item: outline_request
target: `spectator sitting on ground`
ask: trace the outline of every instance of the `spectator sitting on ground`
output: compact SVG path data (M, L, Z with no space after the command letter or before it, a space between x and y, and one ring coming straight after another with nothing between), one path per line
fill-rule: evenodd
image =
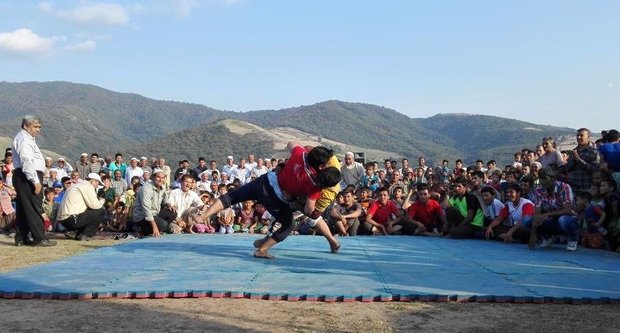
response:
M606 218L604 209L600 206L591 203L591 195L589 192L582 191L575 193L576 203L576 210L582 227L581 244L583 247L595 249L600 249L604 248L604 237L607 233L604 223Z
M539 246L543 248L551 246L554 241L553 236L568 236L566 250L573 251L577 250L577 245L579 238L579 226L577 216L574 215L574 201L573 192L570 185L557 180L557 173L550 167L544 167L539 174L541 186L534 191L533 200L536 207L536 213L534 217L534 225L532 229L529 245L530 249L534 248L539 236L540 236Z
M233 231L235 232L250 233L250 227L253 223L255 214L254 205L254 201L251 200L247 200L242 203L242 207L239 211L235 218L235 222L233 226Z
M330 210L328 220L342 236L356 236L360 225L359 218L362 213L362 206L354 200L353 191L351 188L347 188L341 192L342 195L342 203L336 205Z
M403 221L399 224L402 226L403 234L409 235L440 236L439 229L447 224L444 213L439 203L431 198L428 184L418 184L416 193L417 200L411 202L413 190L409 191L403 204L403 208L407 211Z
M485 228L485 238L492 239L502 240L508 243L517 240L523 243L527 243L529 239L535 208L533 202L522 197L522 189L518 184L514 183L508 185L506 191L506 196L507 202L503 207L496 218Z
M460 239L465 238L482 238L482 234L484 215L480 205L479 199L473 194L468 192L468 181L463 177L458 177L454 182L454 192L447 196L447 200L443 201L448 205L445 209L447 223L445 225L449 228L444 228L443 233L448 235L452 238Z
M162 170L155 169L152 182L144 184L138 191L136 195L133 212L133 220L140 228L141 235L151 235L156 238L160 237L162 233L171 232L169 225L176 218L176 214L172 210L168 195L163 185L165 174ZM164 207L162 210L162 204Z
M481 190L481 199L482 197L481 205L484 215L484 226L487 226L494 220L498 217L500 212L504 206L501 201L497 199L495 189L489 186L484 186Z
M614 251L620 252L620 194L617 193L617 183L612 179L602 179L600 187L600 191L601 195L604 199L605 206L604 207L606 216L605 221L605 226L608 230L607 239L611 250Z
M390 200L389 190L384 187L378 190L379 199L371 203L364 224L365 233L371 233L375 235L391 235L401 230L403 227L397 224L403 218L400 210L392 200Z

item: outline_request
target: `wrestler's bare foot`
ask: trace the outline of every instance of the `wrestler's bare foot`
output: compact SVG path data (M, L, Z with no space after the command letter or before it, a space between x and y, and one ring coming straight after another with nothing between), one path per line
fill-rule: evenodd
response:
M341 246L339 243L334 243L336 244L330 244L331 253L338 253L339 250Z
M265 251L256 250L254 253L254 257L258 258L267 259L274 259L274 256Z

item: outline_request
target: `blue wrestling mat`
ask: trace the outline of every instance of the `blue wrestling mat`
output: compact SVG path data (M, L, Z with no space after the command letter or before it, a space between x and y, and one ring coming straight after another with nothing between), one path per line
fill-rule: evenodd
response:
M275 260L254 259L252 242L257 236L235 234L231 235L167 235L159 239L151 238L126 242L54 262L18 270L0 275L0 298L82 299L118 297L125 298L219 297L283 300L334 301L449 301L561 303L615 303L620 301L620 254L579 248L576 252L566 252L562 246L531 251L524 245L507 245L500 242L400 236L339 238L342 246L339 254L330 253L327 241L319 236L292 236L272 249Z

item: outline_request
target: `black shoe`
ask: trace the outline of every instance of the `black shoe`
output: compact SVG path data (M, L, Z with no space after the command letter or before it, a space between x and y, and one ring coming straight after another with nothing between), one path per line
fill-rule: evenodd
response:
M24 239L21 235L15 235L14 238L15 242L15 246L32 245L34 244L32 240L28 237Z
M69 239L75 239L76 237L76 232L74 231L64 231L64 236Z
M54 240L44 239L43 240L37 243L33 243L32 246L35 247L47 247L56 246L57 244L58 243Z
M94 238L85 235L83 234L76 236L75 240L80 241L90 241Z

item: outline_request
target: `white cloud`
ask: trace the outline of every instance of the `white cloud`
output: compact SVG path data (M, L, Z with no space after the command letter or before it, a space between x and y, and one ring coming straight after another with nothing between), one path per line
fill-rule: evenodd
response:
M96 47L96 42L92 40L88 40L83 42L72 45L66 47L67 50L72 51L90 51L95 49Z
M30 57L44 55L50 53L53 49L54 45L56 41L64 39L64 37L40 37L29 29L18 29L12 32L6 32L0 33L0 53L16 56Z
M63 19L86 25L107 25L116 26L123 25L129 22L130 18L128 10L124 7L118 4L112 3L87 3L68 10L63 10L55 9L51 3L45 2L40 2L38 8L46 12L52 13Z
M184 17L190 15L192 11L195 7L199 6L200 2L197 0L173 0L173 9L176 16L180 17Z

